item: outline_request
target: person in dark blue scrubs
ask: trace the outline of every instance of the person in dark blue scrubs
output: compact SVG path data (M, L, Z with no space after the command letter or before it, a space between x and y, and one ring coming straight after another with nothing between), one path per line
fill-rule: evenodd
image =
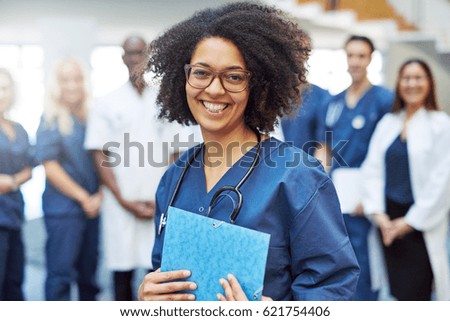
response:
M99 183L90 154L83 148L85 132L86 105L87 101L86 76L81 65L76 59L66 58L56 63L47 91L48 98L37 134L36 159L44 165L46 176L46 185L43 197L43 206L45 225L47 233L46 254L47 277L45 283L45 295L47 300L70 300L71 284L76 281L80 300L95 300L99 291L96 280L96 273L98 260L99 220L98 216L102 198L99 192Z
M346 41L345 50L347 55L348 71L352 79L350 87L332 98L328 105L325 121L326 129L322 130L323 135L322 140L328 147L328 153L318 158L326 163L326 168L329 168L331 177L333 177L333 173L340 168L359 168L366 157L371 137L379 120L391 109L394 97L392 91L380 86L372 85L367 77L367 67L369 66L374 48L372 41L365 36L352 36ZM352 213L344 213L344 220L361 269L361 273L354 300L378 300L378 291L372 290L370 271L367 236L372 226L369 220L365 216L362 208L359 204Z
M24 201L19 187L31 178L32 160L31 150L27 133L21 125L6 118L6 114L13 104L14 92L13 78L7 70L0 68L0 301L19 301L24 300L22 285L24 277L24 266L25 262L24 247L22 239L22 225L24 218Z
M282 118L281 123L282 130L285 142L291 143L295 146L302 149L307 153L311 155L314 155L317 146L321 140L323 135L319 132L325 120L326 110L331 96L328 91L314 84L310 84L310 86L302 90L302 102L295 116L296 117L286 117Z
M260 145L260 159L240 189L243 195L243 205L235 224L271 234L264 281L263 300L349 300L353 297L359 272L359 268L345 229L334 186L318 162L300 149L270 137L266 134L273 130L278 116L293 111L293 106L298 106L301 94L298 88L307 82L305 64L311 50L309 38L281 12L266 6L241 2L199 12L189 19L175 26L152 43L148 67L162 77L158 101L161 106L160 116L186 124L199 124L205 143L187 151L167 171L161 181L156 196L156 223L166 213L171 199L178 188L173 206L204 216L215 192L225 185L235 186L251 168L251 164ZM195 300L195 294L182 291L196 289L196 283L183 280L191 273L185 270L161 272L161 252L164 240L165 230L161 224L162 232L157 235L153 251L153 266L157 271L147 274L139 289L139 300ZM216 295L219 300L247 300L235 276L229 275L228 279L218 279L224 291ZM228 221L236 202L231 193L220 198L209 214L212 218ZM200 148L191 165L187 167L187 160ZM185 176L180 176L186 167Z

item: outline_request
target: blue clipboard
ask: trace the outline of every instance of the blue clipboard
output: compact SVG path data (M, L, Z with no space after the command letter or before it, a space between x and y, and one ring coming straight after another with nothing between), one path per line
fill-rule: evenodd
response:
M248 299L252 301L261 300L265 270L270 238L269 234L253 230L189 212L173 207L169 207L162 254L161 271L181 270L185 269L191 271L191 275L187 280L197 283L197 289L193 291L185 291L195 294L198 301L212 301L217 300L217 293L225 293L219 282L220 278L226 279L229 273L233 274L238 280Z

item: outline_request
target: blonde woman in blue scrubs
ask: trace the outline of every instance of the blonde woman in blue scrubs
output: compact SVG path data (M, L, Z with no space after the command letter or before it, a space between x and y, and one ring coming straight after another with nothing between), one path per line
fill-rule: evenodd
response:
M91 156L84 148L85 124L89 100L86 74L81 63L76 58L64 58L56 63L50 76L43 116L37 134L36 159L45 166L46 184L42 200L47 237L45 250L47 274L45 284L45 300L71 300L71 284L76 283L78 287L79 300L95 300L99 290L96 279L96 273L98 261L99 213L102 197L99 191L99 182Z
M22 225L24 218L24 202L19 187L31 178L32 156L27 133L21 125L8 119L6 114L13 104L14 96L14 87L12 75L5 69L0 68L0 301L14 300L15 301L24 300L22 286L24 275L24 266L25 262L24 247L22 239Z

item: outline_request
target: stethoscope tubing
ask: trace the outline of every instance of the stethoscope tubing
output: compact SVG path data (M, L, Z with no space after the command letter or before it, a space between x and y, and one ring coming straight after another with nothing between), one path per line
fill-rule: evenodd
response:
M216 191L211 200L207 211L205 215L208 217L218 198L224 191L230 191L236 194L238 201L237 205L234 209L230 217L230 223L234 224L237 218L242 207L243 201L243 196L240 190L241 187L252 173L257 165L259 161L260 157L261 145L261 136L259 132L255 130L258 140L258 142L256 146L256 150L254 158L250 167L246 173L238 183L236 186L231 186L227 185L222 187ZM175 186L174 191L172 195L165 213L162 213L161 217L158 231L158 235L160 235L166 223L167 219L167 215L165 214L168 210L173 204L177 195L184 177L187 171L192 164L195 159L198 155L204 148L204 143L202 143L188 160Z

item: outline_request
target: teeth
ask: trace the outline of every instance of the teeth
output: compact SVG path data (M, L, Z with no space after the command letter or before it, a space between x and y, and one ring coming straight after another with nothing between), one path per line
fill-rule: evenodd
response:
M218 113L223 110L227 107L227 104L215 104L203 101L203 105L205 106L207 110L213 113Z

